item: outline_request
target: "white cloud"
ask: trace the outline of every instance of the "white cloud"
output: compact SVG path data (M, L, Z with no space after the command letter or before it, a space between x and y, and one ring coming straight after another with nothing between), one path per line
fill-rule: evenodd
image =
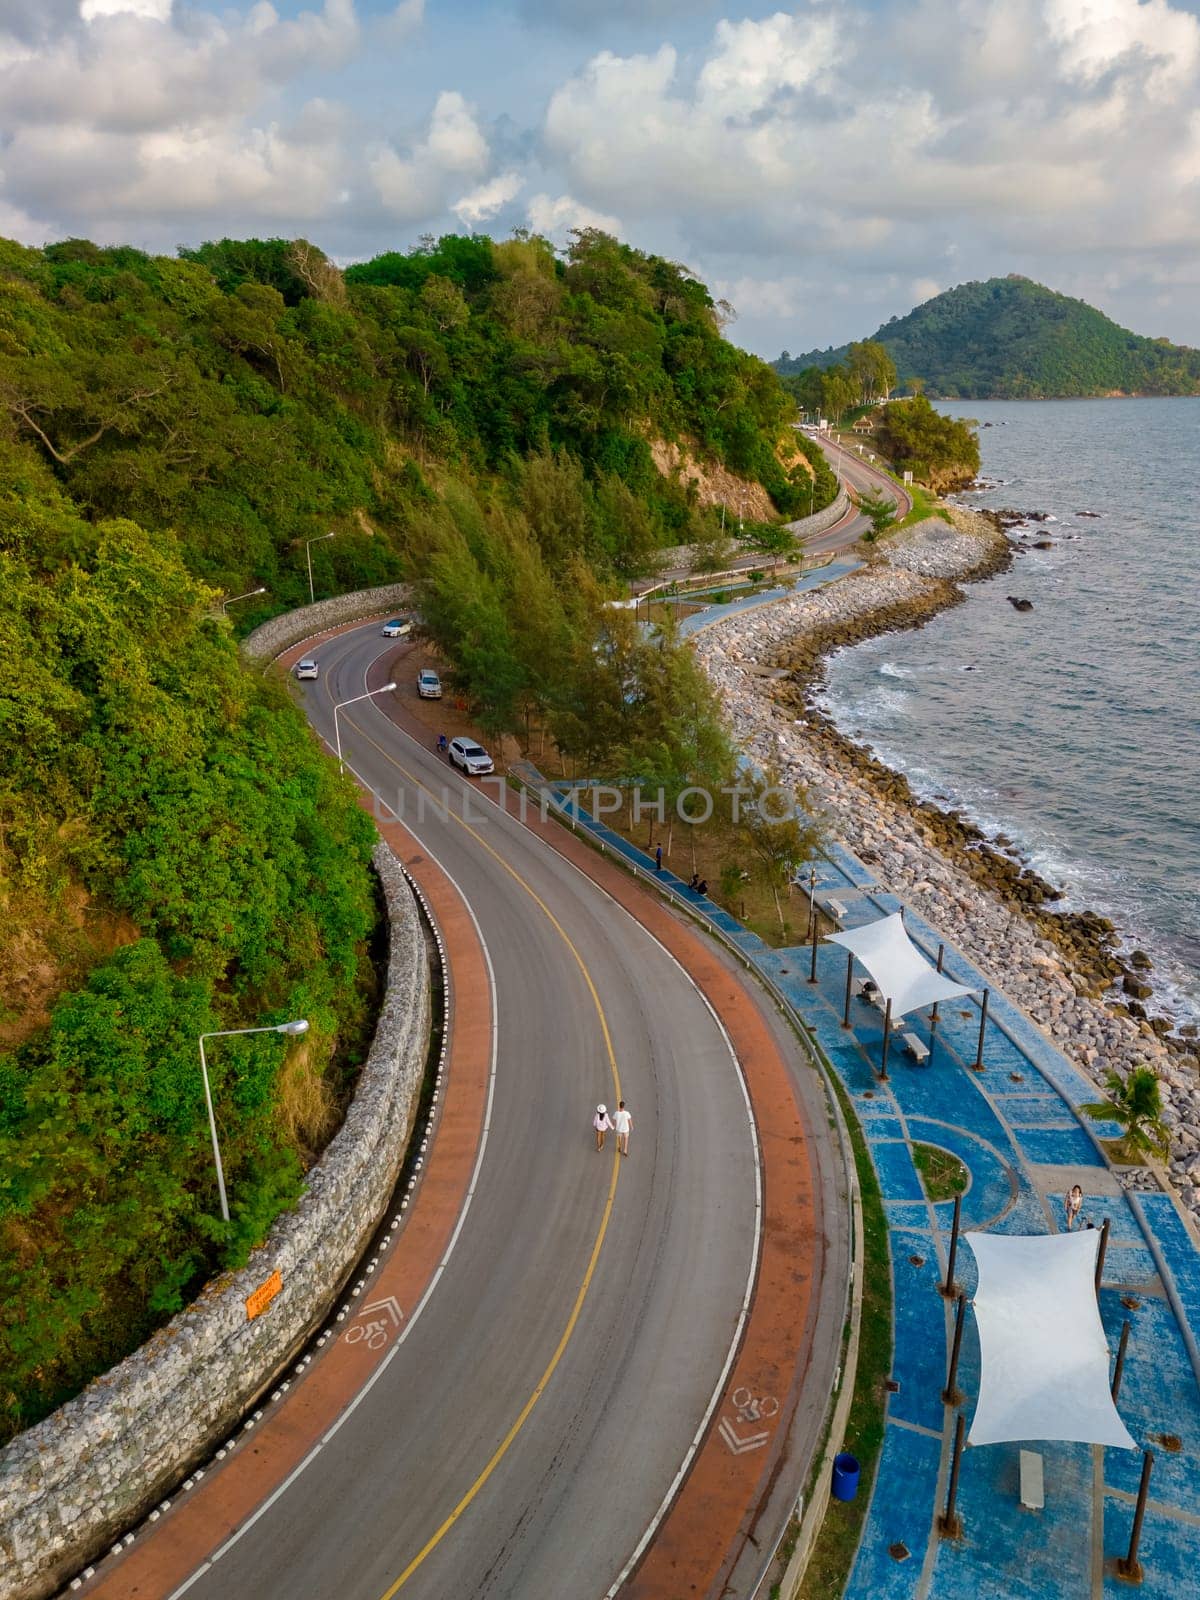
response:
M79 10L82 21L89 22L97 18L126 13L161 21L169 20L174 0L81 0Z
M616 217L599 212L581 204L568 195L552 198L547 194L541 193L531 198L527 212L528 221L532 230L550 239L563 241L573 229L594 229L615 235L620 235L621 223Z
M524 180L515 171L501 174L454 202L450 208L463 224L474 227L492 218L518 195L524 186Z
M391 146L382 146L373 151L367 163L377 196L385 210L396 219L410 223L428 220L448 210L450 194L466 180L482 178L490 160L489 146L473 111L460 93L445 90L437 98L425 136L404 156Z

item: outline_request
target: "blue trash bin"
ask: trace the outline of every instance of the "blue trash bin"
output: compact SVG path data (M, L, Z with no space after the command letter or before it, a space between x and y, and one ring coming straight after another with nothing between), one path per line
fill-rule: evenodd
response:
M856 1498L860 1473L860 1463L853 1454L842 1452L835 1457L833 1465L832 1496L839 1501L848 1502Z

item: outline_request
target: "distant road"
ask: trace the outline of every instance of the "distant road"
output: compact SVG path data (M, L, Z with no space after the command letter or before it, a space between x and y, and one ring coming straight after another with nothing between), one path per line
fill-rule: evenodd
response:
M816 439L839 478L857 495L879 493L895 502L897 521L902 520L911 511L913 502L910 495L884 472L865 460L856 451L842 446L827 437L810 436ZM870 519L853 506L840 521L827 531L804 541L805 554L838 554L852 547L871 527Z

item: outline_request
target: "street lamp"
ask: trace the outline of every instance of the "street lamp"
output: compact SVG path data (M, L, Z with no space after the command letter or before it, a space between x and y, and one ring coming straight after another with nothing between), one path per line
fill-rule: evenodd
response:
M336 752L340 770L344 767L342 756L339 725L337 720L338 712L345 707L369 698L394 690L397 684L393 681L377 689L341 702L334 706L333 711Z
M244 599L257 596L267 592L266 586L261 586L242 595L221 599L220 606L222 613L224 613L228 605Z
M202 1073L219 1193L222 1216L225 1222L230 1221L224 1176L207 1067L204 1045L206 1039L269 1032L295 1036L308 1032L309 1024L304 1018L279 1024L249 1028L213 1031L200 1036L199 1045Z
M311 558L311 544L318 542L323 542L336 536L337 529L321 536L306 541L306 555L310 596L310 603L315 603L315 598Z

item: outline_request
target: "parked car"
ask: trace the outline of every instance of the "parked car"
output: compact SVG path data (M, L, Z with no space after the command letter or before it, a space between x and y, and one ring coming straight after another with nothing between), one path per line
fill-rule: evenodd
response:
M422 669L418 674L417 679L418 695L423 698L441 698L443 693L440 679L437 673L430 669Z
M295 676L298 680L312 679L317 680L319 676L319 663L313 658L304 658L297 663L294 670Z
M451 762L461 768L466 775L476 776L494 773L494 762L485 749L474 741L465 737L458 737L451 740L449 746L449 758Z
M392 619L385 623L382 629L382 636L386 638L396 638L406 636L411 632L412 622L401 619Z

